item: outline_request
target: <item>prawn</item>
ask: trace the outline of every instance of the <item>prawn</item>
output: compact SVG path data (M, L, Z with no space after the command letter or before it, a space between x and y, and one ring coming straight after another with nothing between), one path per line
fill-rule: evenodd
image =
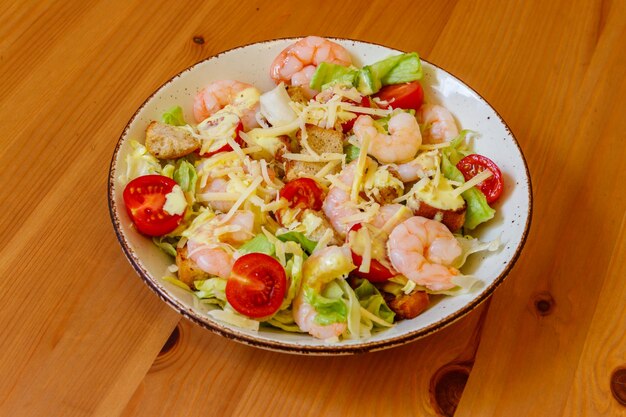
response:
M438 150L427 152L425 152L419 155L414 159L408 162L396 165L394 171L402 182L412 182L429 175L429 172L435 172L439 164Z
M293 315L295 323L304 331L319 339L327 339L341 335L347 328L347 323L338 322L325 325L318 325L314 320L318 313L312 305L306 301L303 291L300 291L293 301Z
M253 85L233 80L219 80L212 82L198 92L194 99L193 110L196 121L200 122L227 106L231 105L241 120L245 131L247 131L259 125L256 119L256 114L259 109L259 101L260 93Z
M368 154L374 157L381 163L388 163L405 162L410 160L415 157L422 142L422 138L418 124L414 116L408 113L402 112L391 117L388 123L388 128L389 134L379 132L374 124L374 120L369 115L362 115L357 118L353 126L353 130L359 143L363 142L368 135L370 140Z
M347 231L358 221L347 223L343 221L344 218L360 213L356 203L350 200L350 188L354 180L355 172L358 160L354 160L343 168L337 179L342 184L331 185L322 206L322 210L329 220L334 229L341 237L345 236ZM368 159L368 162L374 162Z
M422 127L422 132L424 143L429 144L443 143L454 139L459 133L455 120L449 110L442 106L430 104L423 104L416 115L418 121Z
M434 291L448 290L455 286L451 278L460 274L458 270L450 266L454 260L460 256L462 251L460 244L446 226L439 222L418 216L414 216L396 226L388 237L387 248L389 258L393 266L397 271L416 283Z
M293 317L295 322L303 331L307 332L317 338L323 339L327 339L341 335L348 328L346 323L338 322L325 325L320 325L314 321L318 313L315 309L307 300L304 294L304 288L306 286L316 292L320 292L324 285L340 276L349 272L354 267L350 250L345 246L329 246L312 254L305 262L303 269L304 285L300 289L293 302Z
M278 85L281 81L288 85L301 86L308 99L314 97L317 92L309 88L309 83L313 74L320 63L325 62L346 66L350 66L352 62L349 52L345 48L338 44L322 37L314 36L308 36L287 47L275 58L270 67L270 76Z
M254 213L247 211L237 211L226 223L220 223L225 214L218 215L213 218L201 226L196 234L187 240L188 257L197 264L200 269L209 274L218 276L222 278L227 279L230 275L234 261L233 255L223 247L224 245L235 244L240 244L248 240L253 236L254 218ZM230 228L232 230L219 232L218 228Z

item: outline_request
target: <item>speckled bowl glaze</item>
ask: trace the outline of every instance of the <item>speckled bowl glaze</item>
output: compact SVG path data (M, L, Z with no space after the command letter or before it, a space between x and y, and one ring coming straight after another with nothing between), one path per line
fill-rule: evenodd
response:
M207 307L196 301L192 295L161 279L165 275L172 260L132 227L132 223L125 211L122 196L124 185L117 179L126 169L125 157L131 150L129 142L132 138L143 142L145 128L151 120L158 120L163 112L176 105L182 105L186 120L192 120L192 103L194 94L210 81L220 79L234 79L253 84L263 91L272 88L274 84L269 76L269 65L277 54L297 39L279 39L239 47L221 53L196 64L170 79L145 101L126 126L114 150L110 168L108 191L109 208L115 232L126 256L143 281L164 301L181 314L201 326L223 336L248 345L289 353L339 355L379 350L401 345L440 330L469 312L490 296L507 275L520 255L530 227L532 207L532 198L530 176L520 147L507 125L493 108L477 93L453 75L423 60L424 72L423 84L427 101L441 104L451 110L462 128L480 132L481 136L474 144L475 151L492 159L500 166L505 180L505 191L496 206L497 214L491 222L478 228L473 235L485 241L501 237L504 246L498 252L472 255L463 269L464 273L481 277L483 284L470 293L454 297L438 297L424 313L414 319L399 322L393 328L379 333L365 340L345 340L332 345L304 334L293 334L277 330L262 329L258 332L243 330L215 320L207 315ZM351 54L357 65L367 64L401 52L384 46L348 39L332 39L345 47Z

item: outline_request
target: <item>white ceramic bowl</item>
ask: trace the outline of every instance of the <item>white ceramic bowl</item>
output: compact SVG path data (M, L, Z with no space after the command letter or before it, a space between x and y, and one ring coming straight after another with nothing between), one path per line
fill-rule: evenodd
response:
M480 132L482 137L474 142L474 151L490 158L500 166L505 182L505 190L496 207L497 213L493 220L477 229L474 235L483 240L491 240L500 236L504 244L501 250L493 253L472 255L462 271L482 278L483 285L471 293L453 297L441 297L416 319L400 321L393 328L379 333L368 339L356 341L348 340L333 344L328 344L311 336L264 329L254 332L240 329L214 320L206 314L206 306L194 301L194 296L161 279L173 261L133 228L124 207L122 196L124 186L116 178L126 170L125 157L130 150L129 140L134 139L143 141L145 128L151 120L159 120L162 113L175 105L182 105L186 120L192 120L192 103L195 92L211 81L218 79L234 79L253 84L263 91L275 86L269 76L269 65L276 55L297 39L280 39L243 46L215 55L183 71L168 81L146 100L133 116L120 137L111 161L108 193L110 212L115 230L123 250L132 265L146 284L179 313L205 328L236 341L263 348L294 353L321 354L346 354L383 349L403 344L434 332L462 317L491 295L512 268L522 249L530 226L532 203L530 176L521 150L511 131L495 110L477 93L457 78L437 66L423 61L424 73L423 84L427 101L442 104L452 112L462 128ZM332 39L345 47L351 54L357 65L367 64L401 52L379 45L346 39Z

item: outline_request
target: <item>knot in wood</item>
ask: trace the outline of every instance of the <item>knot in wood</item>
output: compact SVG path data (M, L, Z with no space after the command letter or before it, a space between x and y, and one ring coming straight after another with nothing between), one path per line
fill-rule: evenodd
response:
M472 362L463 362L461 363L452 363L445 365L437 371L431 380L430 389L430 398L432 407L439 416L452 417L459 403L470 373L472 366Z
M164 344L159 353L158 356L162 356L165 355L173 349L179 341L180 339L180 325L177 325L172 332Z
M197 44L201 45L205 43L203 36L194 36L193 38L193 42Z
M540 316L546 316L552 313L556 304L554 299L550 293L546 292L542 292L534 295L533 302L535 309Z
M614 397L621 405L626 406L626 367L622 366L615 369L612 374L610 379L610 383L611 391Z

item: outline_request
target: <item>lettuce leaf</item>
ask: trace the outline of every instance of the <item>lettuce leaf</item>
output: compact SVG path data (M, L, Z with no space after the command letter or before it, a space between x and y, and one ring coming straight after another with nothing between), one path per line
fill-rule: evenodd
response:
M244 243L238 250L241 254L246 254L256 252L266 254L271 256L275 256L275 247L262 232L250 240Z
M180 106L176 106L166 111L162 116L162 121L167 124L175 126L182 126L187 124L184 118L182 109Z
M499 237L489 242L483 242L470 236L455 236L461 247L463 253L454 262L451 266L459 270L465 263L470 254L482 251L486 251L493 252L499 250L502 246L501 242Z
M310 81L309 86L312 89L320 91L328 87L333 84L341 84L354 85L359 72L359 70L352 67L347 67L340 65L326 62L322 62L317 68Z
M299 244L305 252L309 255L314 251L317 244L318 243L309 239L300 232L291 231L280 235L275 236L281 241L286 242L291 241Z
M472 230L481 224L493 218L495 214L495 210L491 208L487 202L484 194L474 186L461 194L467 205L466 217L465 218L464 228ZM462 159L464 155L462 146L467 135L473 132L467 131L462 131L460 135L451 142L451 146L442 149L442 155L441 168L442 172L447 179L462 183L466 182L463 175L456 167L456 163Z
M132 150L126 157L126 161L127 167L125 175L120 176L119 180L124 184L140 176L152 174L161 174L161 166L157 158L148 152L146 147L135 140L131 140L130 143Z
M172 257L176 257L177 253L176 250L176 246L180 238L175 238L168 236L156 236L152 238L153 243L158 247L164 252Z
M364 279L357 288L353 289L358 299L361 306L368 311L376 316L389 323L394 323L395 314L387 305L378 289L367 280ZM374 322L374 326L378 324Z
M209 278L209 279L193 282L196 289L195 293L198 298L203 299L215 299L217 304L220 304L222 307L226 302L226 298L225 291L227 280L220 278Z
M173 178L184 191L190 193L195 193L196 185L198 177L195 167L191 163L184 159L182 159L178 162L173 174Z
M361 321L361 306L357 297L353 290L344 279L339 279L334 282L341 288L348 311L347 322L347 326L350 338L355 339L360 338L362 334ZM369 328L365 334L365 335L369 335Z
M422 78L422 69L421 62L417 53L413 52L394 56L388 58L377 62L371 65L372 72L379 78L383 86L388 85L403 83L414 81Z
M358 157L360 152L360 148L351 144L349 144L344 147L343 152L346 156L346 163L349 163L359 158Z
M312 287L305 286L303 289L306 302L310 304L315 309L317 313L314 320L318 325L327 325L340 322L342 323L347 321L348 311L348 307L342 298L330 298L315 292Z

